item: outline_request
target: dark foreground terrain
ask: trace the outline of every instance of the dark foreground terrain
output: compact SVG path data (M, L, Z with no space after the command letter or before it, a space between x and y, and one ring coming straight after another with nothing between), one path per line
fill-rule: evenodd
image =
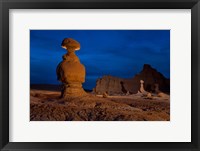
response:
M169 100L167 100L160 98L146 99L139 96L129 95L131 96L111 96L107 98L103 98L100 96L96 96L88 93L88 95L83 97L71 97L67 99L63 100L59 98L60 92L56 91L38 90L34 90L32 89L30 93L30 120L33 121L170 121L170 104Z

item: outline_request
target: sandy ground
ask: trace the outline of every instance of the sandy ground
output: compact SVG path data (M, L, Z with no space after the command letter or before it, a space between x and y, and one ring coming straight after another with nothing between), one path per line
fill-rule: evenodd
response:
M151 100L144 97L138 95L118 96L108 96L108 98L103 98L101 95L97 96L88 93L88 95L81 97L71 97L63 100L59 98L60 92L53 91L39 90L33 90L33 88L30 92L30 120L33 121L170 121L170 103L169 99L154 96Z

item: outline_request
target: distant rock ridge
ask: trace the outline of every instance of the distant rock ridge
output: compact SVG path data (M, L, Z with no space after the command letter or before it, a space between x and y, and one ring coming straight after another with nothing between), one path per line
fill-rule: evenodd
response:
M159 90L160 90L163 92L169 93L170 91L170 80L165 77L159 72L155 69L151 67L152 66L148 64L144 64L142 71L138 74L137 74L132 78L128 79L115 77L113 76L108 75L104 76L101 78L97 79L96 86L93 90L94 93L98 94L102 94L105 92L110 95L119 94L126 94L127 92L129 93L136 94L138 91L140 87L140 80L143 80L144 82L144 89L149 92L155 92L157 87L155 86L159 86Z

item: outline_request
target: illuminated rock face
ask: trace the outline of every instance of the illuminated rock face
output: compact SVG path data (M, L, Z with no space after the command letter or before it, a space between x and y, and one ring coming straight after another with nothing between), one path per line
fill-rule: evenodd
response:
M105 92L106 92L110 95L121 94L125 94L128 92L131 94L136 94L138 91L138 89L141 93L146 91L149 92L156 92L156 93L160 92L160 91L169 93L170 91L170 80L164 77L164 75L163 75L155 69L150 66L151 65L145 64L144 65L142 71L136 75L132 78L128 79L121 78L110 76L104 76L101 78L97 79L96 85L94 89L93 90L94 93L98 94L102 94ZM159 85L159 88L154 85L157 84ZM145 81L140 81L140 80L144 80Z
M59 63L59 64L57 67L57 79L63 83L63 87L61 95L62 98L64 98L68 96L77 96L84 95L87 93L83 90L82 85L85 81L85 68L83 64L81 64L79 59L74 52L80 49L80 44L76 41L73 39L69 38L65 38L62 43L61 46L65 49L67 50L67 55L66 53L63 57L63 61Z

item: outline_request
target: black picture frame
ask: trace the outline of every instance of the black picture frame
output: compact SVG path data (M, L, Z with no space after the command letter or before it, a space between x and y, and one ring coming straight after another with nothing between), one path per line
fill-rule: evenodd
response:
M16 150L20 151L31 150L134 150L147 151L151 150L176 151L183 151L181 150L190 151L200 151L200 104L199 99L200 93L198 93L199 88L200 84L199 78L200 72L200 61L197 59L200 58L200 4L199 0L95 0L97 1L91 0L0 0L0 60L1 60L0 67L0 135L0 146L1 150L6 151L10 150L14 151ZM191 75L192 75L191 85L192 101L192 124L191 122L192 129L191 134L192 138L191 142L173 142L175 143L167 142L163 143L155 142L140 142L135 143L125 142L121 143L113 142L97 142L93 143L89 142L88 143L76 142L71 143L67 142L66 143L62 142L48 143L47 142L41 143L36 142L32 143L28 142L9 142L9 9L191 9L191 23L192 31L191 29L192 58L191 67L192 71Z

